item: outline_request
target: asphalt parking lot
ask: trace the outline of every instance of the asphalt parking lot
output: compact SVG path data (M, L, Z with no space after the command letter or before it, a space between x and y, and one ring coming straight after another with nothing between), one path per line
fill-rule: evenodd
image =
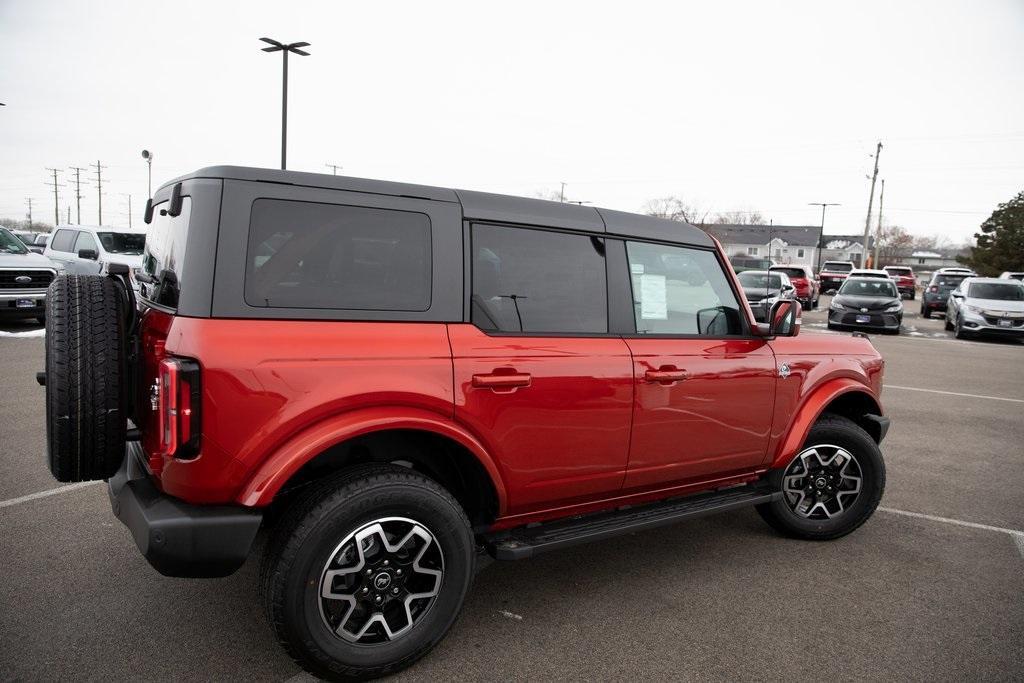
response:
M1016 341L957 341L944 331L942 320L921 320L915 302L908 302L903 335L872 337L887 360L884 402L893 424L884 446L889 485L879 512L854 535L826 544L778 538L750 509L514 563L494 564L481 573L454 630L430 656L398 678L405 680L557 679L758 680L801 679L1018 680L1024 668L1024 361L1024 344ZM163 578L148 566L111 513L102 484L87 484L42 497L32 495L57 488L44 464L43 392L33 378L42 365L43 341L30 325L0 325L0 548L5 576L0 591L0 677L10 680L226 680L279 681L306 679L276 644L256 598L256 561L227 579L200 581ZM803 315L805 333L826 333L823 309Z

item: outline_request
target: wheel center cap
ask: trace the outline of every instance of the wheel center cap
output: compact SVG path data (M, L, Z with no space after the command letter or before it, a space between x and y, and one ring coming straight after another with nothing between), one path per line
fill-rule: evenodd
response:
M827 480L824 476L818 476L814 481L815 488L822 489L827 485Z
M384 590L388 588L392 582L391 575L385 572L381 572L374 577L373 582L374 587L378 590Z

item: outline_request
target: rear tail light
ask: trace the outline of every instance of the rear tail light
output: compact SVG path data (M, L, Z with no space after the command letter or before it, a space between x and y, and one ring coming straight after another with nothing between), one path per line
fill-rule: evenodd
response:
M200 368L197 362L181 359L169 358L161 361L159 368L158 416L159 446L161 454L172 457L187 459L198 455L200 448L201 424L201 401Z

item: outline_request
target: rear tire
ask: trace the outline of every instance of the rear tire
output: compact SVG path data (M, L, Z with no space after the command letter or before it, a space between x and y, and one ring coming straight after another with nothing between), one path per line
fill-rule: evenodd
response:
M330 680L359 680L392 674L410 665L431 650L446 634L458 615L473 578L475 544L468 519L455 499L436 482L407 468L390 465L361 465L314 486L287 510L267 546L260 580L268 616L282 645L298 664L316 676ZM441 558L426 573L442 571L426 592L437 591L433 597L411 599L407 596L423 592L423 585L412 586L414 578L432 584L420 563L430 552ZM410 539L406 555L416 557L411 562L395 553L401 538ZM431 539L427 541L406 530L421 529ZM404 618L406 606L417 612L410 622ZM394 536L385 525L398 525ZM379 539L390 537L391 548ZM369 628L365 636L357 637L362 628ZM378 615L388 620L374 623Z
M930 319L931 317L931 310L924 307L922 307L921 311L921 315L923 318Z
M106 479L115 473L124 457L126 423L124 387L122 381L124 365L124 334L122 294L111 277L86 275L59 275L50 285L47 296L45 355L46 387L46 423L49 467L54 477L62 483Z
M871 516L881 500L885 485L885 465L878 445L865 430L848 418L827 414L820 418L811 430L800 453L783 469L773 471L769 478L783 491L787 474L800 471L803 456L816 446L824 459L844 451L855 459L843 469L856 465L860 475L859 493L835 496L847 505L837 512L839 506L834 504L828 516L812 508L808 517L797 511L804 502L804 497L794 506L794 496L785 493L780 500L757 506L758 512L767 523L781 533L792 537L810 540L830 540L849 534L861 525ZM790 486L803 480L798 477L789 477Z

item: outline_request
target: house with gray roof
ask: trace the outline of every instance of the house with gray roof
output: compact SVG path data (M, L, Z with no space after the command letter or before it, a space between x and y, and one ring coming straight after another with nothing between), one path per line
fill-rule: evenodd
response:
M821 226L707 224L700 227L720 241L728 257L750 259L769 259L778 265L804 265L816 269L817 263L818 240L821 233Z

